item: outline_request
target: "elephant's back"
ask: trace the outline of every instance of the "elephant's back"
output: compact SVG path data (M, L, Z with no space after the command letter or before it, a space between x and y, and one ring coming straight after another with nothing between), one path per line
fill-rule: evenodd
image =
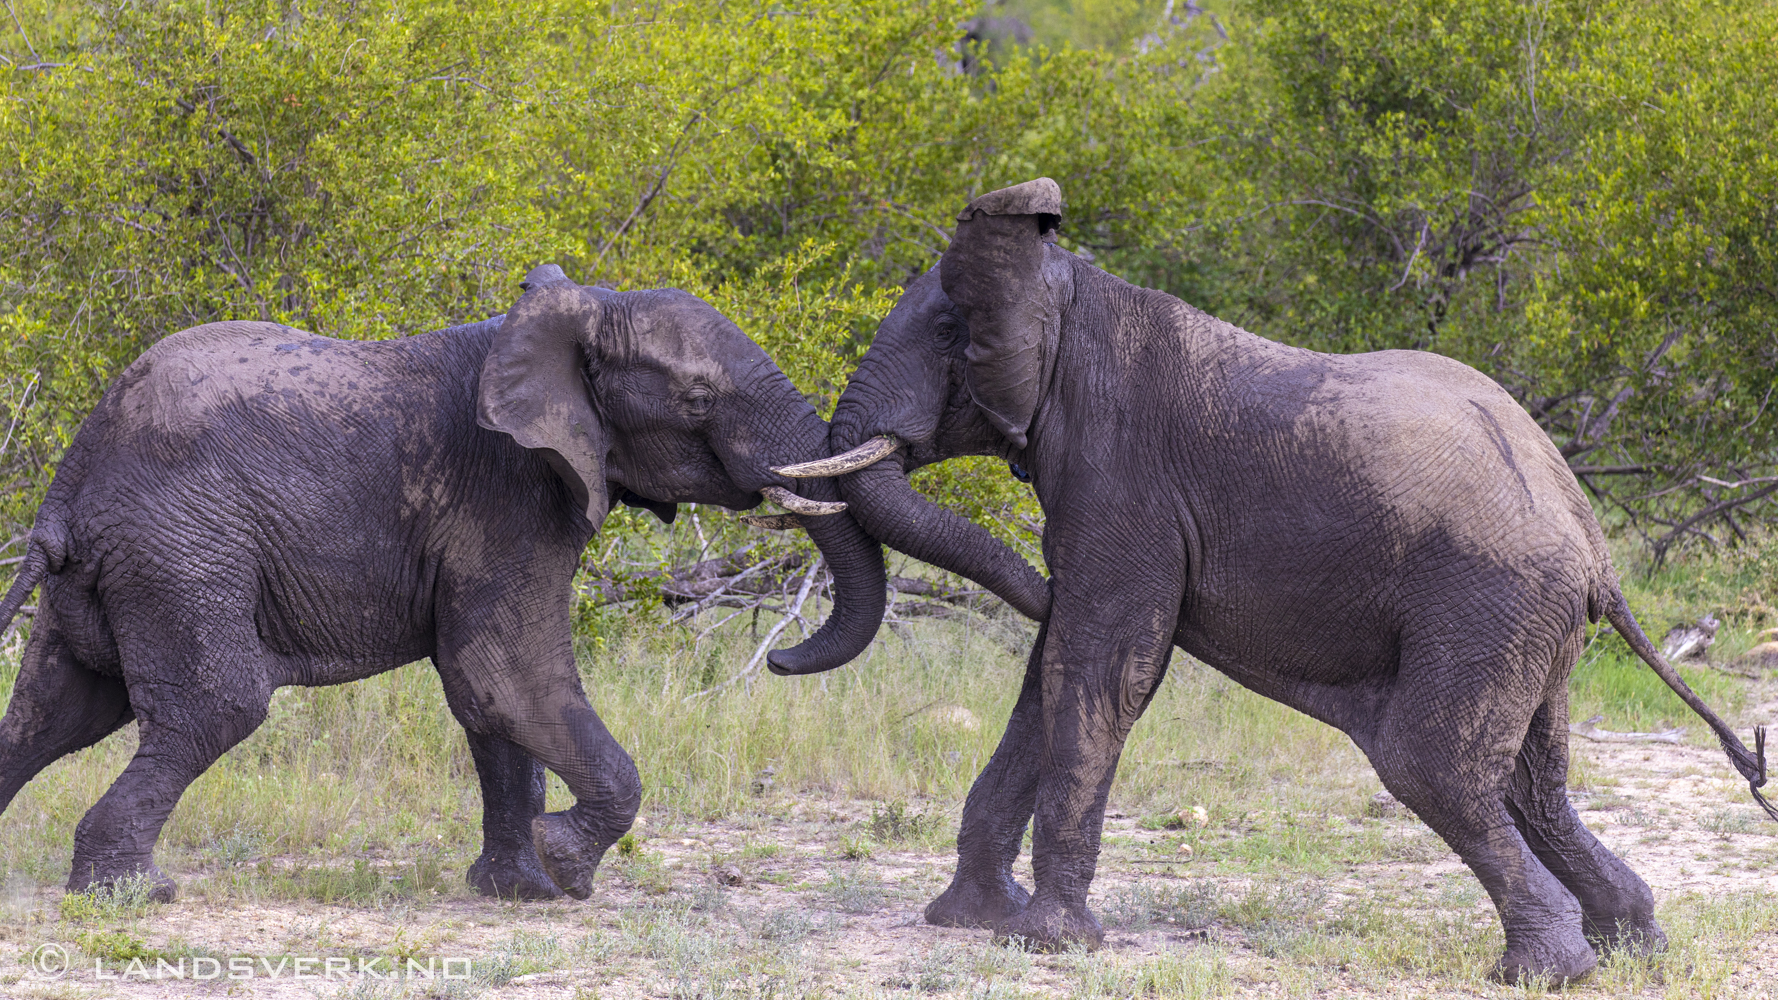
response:
M1598 530L1591 508L1562 455L1546 433L1506 391L1486 375L1453 359L1421 351L1389 351L1337 357L1315 419L1341 425L1340 455L1354 479L1402 505L1419 510L1422 519L1452 533L1493 537L1509 532L1530 547L1580 542L1590 550Z
M1211 530L1202 600L1217 618L1263 621L1316 609L1301 645L1305 651L1331 634L1395 636L1474 611L1505 621L1583 610L1609 565L1591 508L1554 444L1514 400L1487 376L1453 360L1424 352L1396 351L1362 355L1324 355L1267 343L1232 391L1225 416L1217 422L1221 475L1202 477ZM1360 672L1385 649L1354 649L1344 669ZM1332 677L1342 674L1334 656L1326 665Z
M467 408L467 399L459 399L470 381L465 363L451 364L450 352L422 342L439 335L400 341L364 342L333 339L273 323L230 321L194 327L163 338L128 367L113 388L112 419L146 445L178 450L209 439L220 446L245 443L234 439L249 425L304 425L304 433L314 438L378 436L395 430L420 415Z
M337 521L345 510L367 517L404 518L433 506L441 484L483 451L501 444L476 426L473 402L477 375L490 338L484 324L398 340L366 342L337 340L270 323L225 321L184 330L162 339L126 368L82 426L47 498L77 535L98 536L108 524L128 522L180 524L200 536L258 537L269 516L293 525ZM498 467L503 451L479 464Z
M129 424L174 438L191 438L214 426L230 409L296 403L316 395L336 394L341 387L333 364L316 371L317 356L335 355L339 345L335 341L281 325L257 322L219 322L182 330L158 341L126 369L115 387L119 417Z
M428 654L437 580L454 567L444 557L494 512L551 488L546 466L475 422L476 378L496 324L485 323L390 341L337 341L273 323L215 323L170 335L145 352L109 389L76 438L50 496L82 583L64 588L69 604L104 605L114 629L161 593L208 594L220 602L209 618L251 614L256 634L302 678L341 680Z

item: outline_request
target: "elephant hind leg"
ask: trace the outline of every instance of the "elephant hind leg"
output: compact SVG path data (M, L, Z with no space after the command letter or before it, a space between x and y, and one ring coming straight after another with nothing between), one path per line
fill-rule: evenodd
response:
M265 718L276 675L249 617L233 628L222 628L212 619L208 633L198 624L168 612L150 634L119 638L125 676L139 724L139 744L136 756L76 827L69 891L81 891L143 874L152 879L151 900L170 901L176 896L176 884L153 863L153 851L162 828L188 786L226 752L252 733Z
M1516 759L1505 804L1533 853L1577 899L1583 914L1583 929L1588 940L1600 949L1625 948L1644 953L1663 948L1667 939L1654 919L1654 899L1649 886L1621 859L1607 849L1579 819L1565 791L1568 765L1567 690L1563 684L1538 708Z
M42 621L27 646L6 714L0 721L0 814L30 779L59 758L94 744L134 719L124 681L91 671L81 664L50 622Z
M1582 909L1578 901L1530 847L1509 810L1506 798L1520 739L1540 697L1545 674L1516 676L1511 664L1477 664L1473 670L1447 661L1448 654L1417 669L1405 662L1394 691L1365 749L1384 784L1458 854L1487 890L1502 918L1507 950L1493 970L1493 977L1510 984L1535 977L1562 983L1586 977L1597 966L1597 956L1582 933ZM1488 678L1490 683L1452 684L1453 677Z

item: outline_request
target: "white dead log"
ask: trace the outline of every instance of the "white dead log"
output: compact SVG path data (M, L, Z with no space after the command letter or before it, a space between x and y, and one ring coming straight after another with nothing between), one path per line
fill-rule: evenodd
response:
M1695 623L1681 623L1674 626L1662 640L1662 655L1670 663L1696 658L1701 659L1706 657L1708 647L1713 644L1720 622L1711 615L1705 614Z
M1599 723L1604 722L1604 716L1596 715L1580 723L1571 723L1569 729L1570 733L1598 742L1636 743L1649 742L1660 742L1674 744L1681 744L1683 740L1684 728L1674 728L1658 732L1640 733L1627 733L1610 731L1599 728Z

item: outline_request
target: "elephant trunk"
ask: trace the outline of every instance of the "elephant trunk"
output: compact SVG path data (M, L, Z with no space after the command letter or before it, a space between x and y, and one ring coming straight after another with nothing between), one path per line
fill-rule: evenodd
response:
M816 673L840 667L863 652L875 637L882 620L886 604L886 571L881 546L846 513L802 517L800 521L823 555L834 578L833 611L813 636L795 646L770 652L767 658L769 669L780 676ZM831 478L800 480L798 492L809 501L837 501L841 498Z
M876 539L901 552L977 582L1035 621L1047 621L1050 607L1050 584L1016 553L978 525L924 498L910 486L899 455L892 455L864 469L839 478L839 490L849 504L849 513Z

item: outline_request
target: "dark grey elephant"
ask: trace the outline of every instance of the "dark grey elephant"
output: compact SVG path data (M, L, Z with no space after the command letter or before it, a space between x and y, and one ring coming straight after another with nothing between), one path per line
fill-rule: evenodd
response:
M1717 734L1743 777L1764 783L1764 752L1750 753L1653 650L1627 608L1589 503L1549 439L1498 385L1465 365L1425 352L1324 355L1268 341L1090 266L1054 243L1062 202L1055 182L1043 179L985 195L966 207L940 265L914 281L879 330L830 423L834 458L821 463L866 529L895 548L981 582L1044 624L1003 741L966 799L954 882L925 912L931 923L991 927L1041 944L1100 943L1103 930L1087 906L1109 786L1126 736L1161 682L1175 645L1253 690L1341 729L1364 751L1387 787L1430 825L1479 877L1502 915L1507 945L1496 974L1511 982L1528 972L1568 980L1595 967L1595 946L1660 944L1649 887L1581 824L1567 798L1567 681L1592 623L1603 616ZM1036 574L979 528L931 505L908 487L907 470L964 453L1002 456L1030 478L1043 507L1050 593ZM1033 814L1034 895L1015 883L1011 869Z
M164 338L126 369L80 428L37 515L27 558L0 611L9 621L39 581L44 591L10 705L0 724L0 810L45 766L137 719L141 749L76 829L71 890L149 872L158 898L172 899L175 884L153 865L153 844L186 786L263 721L274 688L345 683L430 656L468 740L484 794L484 847L468 878L481 891L508 897L587 896L602 853L630 827L640 799L638 771L587 702L570 646L571 579L586 543L619 499L671 519L678 501L750 508L765 494L808 515L840 510L830 480L804 487L813 500L797 497L770 467L826 454L826 425L759 347L709 305L679 290L620 292L575 285L550 265L528 275L525 293L503 318L383 343L339 341L264 322L202 325ZM815 636L775 657L800 668L838 666L874 638L884 602L881 549L845 515L801 518L835 571L836 610ZM559 774L577 799L572 809L544 814L543 766Z

